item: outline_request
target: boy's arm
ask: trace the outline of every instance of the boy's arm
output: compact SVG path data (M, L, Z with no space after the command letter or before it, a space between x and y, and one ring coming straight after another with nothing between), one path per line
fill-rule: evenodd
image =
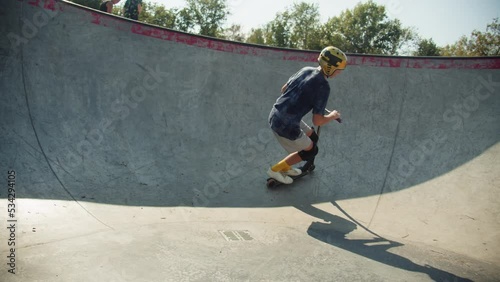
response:
M339 112L335 110L330 112L327 110L326 109L327 114L326 115L318 114L313 114L313 124L316 126L321 126L326 124L333 120L337 120L340 119L340 114Z

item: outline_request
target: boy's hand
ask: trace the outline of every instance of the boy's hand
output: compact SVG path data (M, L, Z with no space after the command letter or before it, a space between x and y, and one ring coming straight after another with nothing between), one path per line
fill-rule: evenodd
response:
M339 120L341 116L340 112L339 112L335 110L331 111L333 112L328 113L327 117L330 119L332 119Z
M335 119L338 123L342 123L342 119L340 117L340 112L336 111L337 110L331 111L325 108L326 117L330 120Z
M330 111L326 109L325 110L324 114L314 114L313 117L313 124L316 126L321 126L328 123L333 120L335 120L340 123L342 123L340 112L336 111L337 110L331 111Z

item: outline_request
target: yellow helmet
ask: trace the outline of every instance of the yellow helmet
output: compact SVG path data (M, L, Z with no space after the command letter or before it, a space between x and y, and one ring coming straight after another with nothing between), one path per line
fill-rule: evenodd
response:
M328 46L322 50L318 58L318 61L325 75L328 77L332 76L336 70L345 70L347 63L347 58L345 54L341 50L337 48L332 46Z

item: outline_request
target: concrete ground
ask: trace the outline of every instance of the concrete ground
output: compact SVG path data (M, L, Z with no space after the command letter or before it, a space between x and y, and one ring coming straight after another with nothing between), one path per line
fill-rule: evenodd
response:
M287 78L303 66L315 65L318 53L247 45L175 32L104 14L65 2L50 0L11 0L0 6L0 171L4 180L0 193L0 263L0 281L499 281L500 274L500 58L407 58L348 54L350 64L340 77L330 80L332 91L328 107L342 112L343 124L330 123L322 128L315 172L291 185L272 190L266 188L266 169L285 155L267 126L267 115Z

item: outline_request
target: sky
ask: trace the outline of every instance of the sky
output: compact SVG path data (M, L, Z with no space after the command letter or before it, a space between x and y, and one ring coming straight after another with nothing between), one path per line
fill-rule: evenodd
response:
M385 6L389 19L399 19L404 27L413 27L418 34L424 39L433 39L437 46L442 47L446 45L455 43L463 35L469 37L474 30L485 32L487 25L492 22L494 18L500 17L500 0L378 0L372 0L376 4ZM294 3L304 2L318 5L322 23L326 23L329 18L340 15L341 12L347 9L351 10L359 3L365 3L365 0L288 0L227 0L230 13L225 25L238 24L242 26L244 31L248 32L252 28L258 28L273 20L276 14L292 7ZM185 6L185 0L146 0L161 4L168 8L181 8Z

